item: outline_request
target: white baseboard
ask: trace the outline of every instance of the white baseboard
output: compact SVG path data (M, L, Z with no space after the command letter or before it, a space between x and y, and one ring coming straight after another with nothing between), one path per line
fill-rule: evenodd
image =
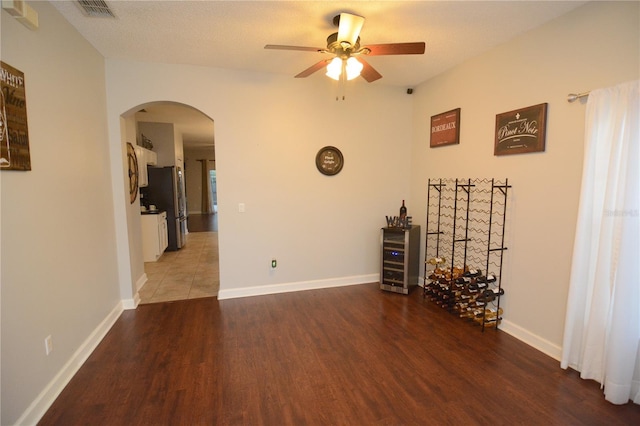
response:
M140 301L140 297L138 292L136 290L136 292L131 299L122 299L121 304L123 310L129 310L136 309Z
M137 281L135 287L135 293L131 299L123 299L122 302L123 309L126 310L136 309L139 304L141 299L139 293L140 290L148 280L146 273L143 273L141 277Z
M304 281L278 284L261 286L246 287L233 289L221 289L218 294L218 300L282 293L344 286L370 283L379 281L379 274L364 275L336 278L321 280Z
M42 417L53 403L58 396L88 358L114 324L123 311L123 305L120 301L114 308L86 339L56 375L29 406L16 422L16 425L35 425Z
M124 310L129 310L136 309L139 304L141 300L138 290L136 293L134 294L132 299L126 299L122 300L122 306Z
M135 289L137 293L144 285L147 282L148 278L146 274L147 273L143 273L141 277L137 280Z
M555 359L560 361L562 356L562 347L555 344L507 320L503 319L499 328L499 329L534 348ZM423 287L424 278L420 277L419 285Z
M562 349L561 347L507 320L503 319L499 329L505 332L538 350L551 357L559 361L561 360L562 354Z

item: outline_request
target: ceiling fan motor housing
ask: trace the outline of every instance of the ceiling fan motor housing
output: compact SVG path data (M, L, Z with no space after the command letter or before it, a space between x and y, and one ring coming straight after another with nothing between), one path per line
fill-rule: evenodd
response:
M360 37L358 37L356 42L353 46L348 42L342 42L338 41L338 33L336 32L327 37L327 49L330 53L334 54L339 57L345 59L349 57L353 54L358 53L360 49Z

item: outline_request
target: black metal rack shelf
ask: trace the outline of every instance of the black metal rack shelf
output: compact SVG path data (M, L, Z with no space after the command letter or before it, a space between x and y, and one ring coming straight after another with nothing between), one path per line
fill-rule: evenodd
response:
M491 179L429 179L428 184L423 296L451 312L480 324L484 332L485 327L497 327L502 319L503 310L500 306L500 298L504 293L502 286L503 255L505 251L505 231L508 191L511 187L506 179L502 182Z

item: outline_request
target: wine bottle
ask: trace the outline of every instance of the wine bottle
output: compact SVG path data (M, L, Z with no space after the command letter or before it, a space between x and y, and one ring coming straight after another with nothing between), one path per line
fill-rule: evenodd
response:
M468 277L477 277L481 275L481 270L475 269L470 269L464 273L463 276Z
M402 200L402 205L400 208L399 213L400 219L401 221L405 220L405 219L407 215L407 209L405 205L405 200Z

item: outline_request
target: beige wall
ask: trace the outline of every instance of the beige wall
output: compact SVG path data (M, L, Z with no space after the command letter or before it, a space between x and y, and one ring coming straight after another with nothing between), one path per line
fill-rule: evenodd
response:
M1 352L1 425L14 424L33 402L30 413L45 409L53 396L48 386L74 369L66 363L76 355L76 360L87 354L86 342L121 305L116 255L113 201L107 133L104 59L46 2L29 2L39 15L40 27L36 32L28 29L3 10L1 14L1 60L22 71L25 76L32 172L5 171L1 172ZM53 338L53 352L46 356L44 341L49 334ZM21 424L34 423L34 417L22 418Z
M193 106L216 122L216 163L218 182L221 297L235 297L243 292L282 291L315 285L378 280L378 231L384 224L384 216L396 212L402 199L408 199L409 180L408 157L410 151L412 98L403 89L357 82L349 88L346 101L336 102L330 83L323 76L302 80L280 75L269 75L176 65L148 64L139 62L107 60L108 105L111 135L118 135L118 116L132 107L161 99ZM320 147L335 144L345 155L345 167L339 175L331 177L320 174L315 167L315 156ZM111 148L119 152L121 140L111 137ZM272 257L278 258L278 270L269 269ZM190 81L189 85L165 83L168 81ZM238 212L238 203L245 203L246 213Z
M565 310L582 168L585 104L581 103L568 104L567 93L587 91L639 78L639 2L605 2L588 4L544 26L504 44L417 87L414 95L411 200L426 200L427 178L450 177L484 177L507 178L513 186L507 220L507 247L503 282L506 294L501 303L505 311L503 328L558 359L561 348ZM546 152L498 157L492 155L496 114L544 102L548 103ZM429 149L430 116L459 107L461 111L460 145ZM419 218L426 217L425 202L417 210Z

